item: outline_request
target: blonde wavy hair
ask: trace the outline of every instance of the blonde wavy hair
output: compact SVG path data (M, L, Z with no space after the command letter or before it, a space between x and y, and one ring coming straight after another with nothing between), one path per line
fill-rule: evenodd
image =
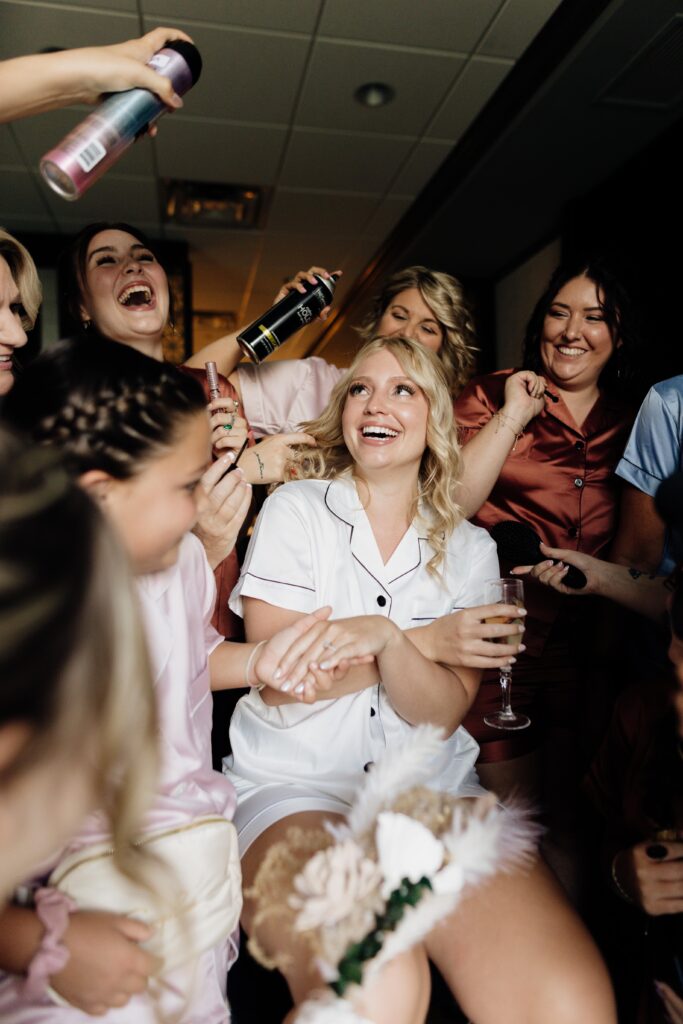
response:
M25 330L31 330L35 324L42 298L42 289L34 262L26 248L15 238L6 231L0 227L0 257L4 258L8 265L10 272L19 292L24 312L22 322Z
M444 337L438 356L443 364L451 394L457 396L469 379L475 368L476 339L473 316L462 286L456 278L444 272L435 271L423 266L416 265L400 270L388 278L381 291L374 297L371 309L357 331L366 342L376 337L380 320L393 300L402 292L414 288L418 290L424 302L433 312L443 331Z
M428 405L426 444L418 475L418 483L410 515L411 519L418 517L426 526L428 540L435 553L426 566L431 575L441 576L440 569L445 558L447 539L463 518L463 512L457 500L462 463L461 453L456 434L451 396L444 366L434 353L418 343L399 335L385 338L375 338L362 347L347 370L334 387L327 407L320 417L302 424L302 429L315 438L317 447L299 448L286 468L286 479L333 479L346 473L358 478L352 457L345 444L342 429L342 415L350 386L364 361L382 350L389 351L396 358L405 374L417 385L426 397Z

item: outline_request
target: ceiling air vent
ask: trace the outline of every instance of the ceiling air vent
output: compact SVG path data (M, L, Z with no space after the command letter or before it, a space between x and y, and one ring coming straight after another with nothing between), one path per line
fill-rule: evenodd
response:
M675 15L660 31L635 57L611 83L597 100L602 103L625 105L633 107L655 109L664 111L673 109L683 100L683 15Z
M265 194L267 190L262 188L215 183L163 180L163 218L168 222L205 227L232 228L246 230L261 227L265 212Z

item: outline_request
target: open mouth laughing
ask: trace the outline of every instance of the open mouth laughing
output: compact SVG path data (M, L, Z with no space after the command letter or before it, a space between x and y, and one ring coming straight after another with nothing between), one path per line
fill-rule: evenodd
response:
M149 309L153 308L156 303L154 293L151 287L146 282L133 282L125 287L118 297L118 301L123 307L139 309L142 308Z

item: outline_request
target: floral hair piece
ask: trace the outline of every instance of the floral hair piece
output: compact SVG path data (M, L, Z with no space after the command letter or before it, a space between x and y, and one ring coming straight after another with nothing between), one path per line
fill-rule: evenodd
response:
M345 824L313 829L290 828L285 839L269 849L249 894L257 904L255 923L280 916L306 943L329 990L299 1007L296 1024L360 1024L345 996L369 980L381 967L425 938L435 925L454 910L465 890L500 871L522 866L533 858L539 831L522 808L500 806L493 794L467 800L430 789L428 783L438 774L444 754L441 729L420 725L400 750L388 751L361 787ZM274 961L251 939L249 948L264 965L286 968L288 959L284 954Z

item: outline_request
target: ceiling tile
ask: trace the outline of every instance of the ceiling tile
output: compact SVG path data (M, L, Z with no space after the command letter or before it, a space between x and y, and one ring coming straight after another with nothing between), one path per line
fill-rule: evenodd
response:
M271 205L267 225L269 231L300 231L305 224L315 225L317 231L346 234L362 230L376 208L382 196L355 196L336 193L315 193L281 188L277 190Z
M19 167L24 168L24 161L13 136L11 128L7 125L0 125L0 165Z
M175 116L166 121L154 143L158 154L159 173L164 177L248 185L271 185L275 179L287 133L286 128L219 124Z
M155 225L157 230L160 220L156 183L151 179L120 178L110 173L98 182L76 202L66 202L54 193L40 180L41 189L58 223L64 227L80 226L93 221L107 220L128 222L137 226L139 222Z
M388 196L379 207L364 231L364 237L368 239L379 240L386 238L412 204L413 200L408 196Z
M111 4L107 4L108 10L101 13L87 10L50 5L28 5L0 0L0 17L2 25L0 36L0 59L38 52L47 46L59 46L69 48L110 44L126 40L139 35L139 22L136 15L111 11Z
M5 227L9 227L16 222L15 219L28 217L49 222L50 228L54 230L54 221L50 214L49 208L42 199L36 182L30 172L20 169L15 170L2 168L0 172L0 221Z
M483 108L513 66L512 62L497 60L486 60L475 57L467 65L455 84L444 105L428 129L427 135L457 141Z
M422 0L416 5L415 0L391 0L390 5L364 0L326 0L319 31L322 35L452 51L467 52L474 48L479 38L500 6L503 0Z
M71 8L82 6L86 8L100 8L109 13L115 13L120 12L133 14L137 17L138 11L137 4L137 0L84 0L80 4L71 0L50 0L50 7L56 4L61 5L65 5Z
M364 44L317 42L313 52L297 113L297 122L302 125L345 130L407 135L419 135L465 62L461 57L410 52ZM394 87L396 95L390 103L381 108L367 108L354 99L355 89L364 84L379 81Z
M323 267L331 271L340 267L353 242L350 238L324 234L319 236L312 232L307 234L289 235L266 235L254 288L261 291L273 289L273 294L285 280L292 278L297 272L313 265Z
M80 109L71 108L49 112L13 123L13 131L20 147L31 167L38 168L41 157L52 148L57 146L64 137L88 115L88 110L84 108ZM128 149L115 164L116 175L154 176L153 156L153 143L147 138L141 138ZM164 133L167 121L159 126L160 133Z
M203 72L199 82L186 97L184 110L188 115L245 121L289 123L305 65L309 44L308 37L288 37L280 35L203 26L189 21L184 21L179 25L192 36L202 56ZM164 23L169 19L145 18L147 29Z
M517 58L521 55L559 5L562 0L509 0L496 19L478 49L478 53L485 55L512 58Z
M255 28L288 31L292 33L309 33L313 31L320 7L321 0L296 0L296 8L279 0L232 0L199 0L190 11L193 20ZM188 0L142 0L142 12L147 15L158 15L167 24L180 23L188 17Z
M445 158L450 154L452 147L451 142L422 140L415 147L396 177L391 184L391 193L405 195L415 195L419 193L437 170Z
M324 133L295 128L280 179L281 184L297 187L326 187L332 190L343 190L365 192L383 192L388 186L397 168L404 160L414 140L366 135Z

